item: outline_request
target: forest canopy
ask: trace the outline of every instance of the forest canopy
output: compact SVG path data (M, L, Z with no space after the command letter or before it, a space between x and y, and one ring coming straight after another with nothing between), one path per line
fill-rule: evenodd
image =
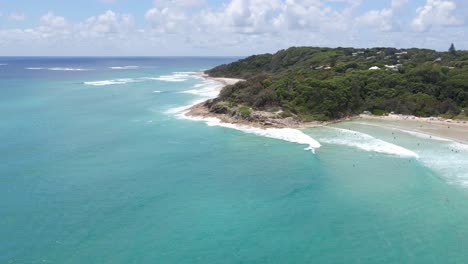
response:
M468 108L468 51L458 51L438 52L433 50L421 49L374 48L368 49L300 47L293 47L276 53L251 56L233 63L222 65L207 71L210 76L241 78L247 81L225 87L216 100L226 102L234 106L244 106L264 110L281 109L286 114L293 114L305 120L328 120L352 116L367 111L377 114L390 113L410 114L418 116L434 116L441 115L452 117L465 115L464 108Z

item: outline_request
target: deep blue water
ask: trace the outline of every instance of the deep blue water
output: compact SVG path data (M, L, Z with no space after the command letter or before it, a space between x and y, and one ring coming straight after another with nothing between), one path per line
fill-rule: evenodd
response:
M237 58L0 58L0 82L0 263L468 263L468 193L467 189L468 153L466 146L455 142L429 139L379 126L352 122L339 124L331 128L306 129L301 132L323 144L313 153L300 144L180 118L173 110L201 99L220 84L204 80L191 73L232 61ZM454 148L460 149L459 153L450 152Z

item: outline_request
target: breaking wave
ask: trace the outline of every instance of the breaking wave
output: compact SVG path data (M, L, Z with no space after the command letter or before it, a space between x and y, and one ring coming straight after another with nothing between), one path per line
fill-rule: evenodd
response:
M196 95L200 97L204 97L204 99L194 101L188 105L172 108L166 111L167 114L172 114L179 118L188 120L205 122L209 126L214 126L230 128L250 134L252 134L269 138L277 139L308 146L304 149L315 153L315 149L322 147L320 143L300 130L288 128L269 128L265 129L242 125L227 123L222 122L220 119L216 118L192 117L186 115L189 108L204 101L208 98L212 98L216 97L223 86L223 84L212 80L205 80L205 81L194 86L193 89L182 92Z
M173 74L169 75L162 75L158 77L150 78L146 78L148 79L161 81L170 82L184 82L191 78L194 79L202 79L202 78L198 73L194 72L174 72Z
M117 79L113 80L109 80L97 81L84 82L85 85L98 86L116 85L120 85L125 84L139 82L138 80L134 79Z
M394 144L375 138L367 134L351 130L333 127L329 127L327 128L332 129L338 132L338 135L332 135L319 139L320 142L331 144L349 146L358 148L363 150L398 156L403 157L410 157L417 158L420 156L414 152L410 150Z
M315 153L315 150L321 147L320 143L308 135L297 129L285 128L269 128L265 129L242 125L227 123L222 122L220 119L216 118L192 117L186 116L184 112L179 112L178 117L181 118L196 121L201 121L205 122L209 126L215 126L228 128L233 129L247 133L274 139L276 139L308 146L304 149ZM178 110L184 110L182 107ZM188 108L184 106L185 110Z
M206 80L201 83L202 84L197 84L193 86L194 89L183 91L180 93L186 93L208 98L215 98L219 93L223 86L223 84L213 80Z
M35 67L30 67L25 69L30 70L40 70L57 71L90 71L91 69L76 68L60 67L47 68Z
M141 67L137 66L116 66L112 67L109 67L109 69L116 70L129 70L138 69Z

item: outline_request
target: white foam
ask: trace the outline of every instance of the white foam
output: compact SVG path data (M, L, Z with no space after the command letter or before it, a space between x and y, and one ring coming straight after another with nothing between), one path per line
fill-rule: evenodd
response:
M0 64L0 66L7 66L9 64Z
M427 134L419 132L407 130L395 128L391 128L394 130L395 130L408 134L412 135L419 138L426 139L430 139L439 141L443 141L452 142L452 140Z
M453 140L448 139L420 132L413 131L399 128L389 126L373 124L368 123L364 122L354 122L355 124L359 124L369 126L371 126L383 128L388 128L397 131L412 135L419 138L426 139L430 139L439 141L443 141L452 142Z
M38 67L30 67L25 69L30 70L41 70L58 71L89 71L90 69L75 68L61 67L44 68Z
M90 69L74 68L65 68L59 67L55 67L53 68L48 68L48 70L53 71L87 71Z
M165 111L166 114L171 114L175 115L180 118L192 119L186 116L186 114L188 111L188 109L196 105L205 101L205 99L200 99L198 100L192 101L190 104L182 106L171 108Z
M277 139L308 146L304 150L309 150L315 153L315 149L322 147L320 143L311 137L307 135L301 131L296 129L286 128L269 128L265 129L242 125L227 123L222 122L219 118L190 117L185 115L185 113L180 113L182 114L177 115L178 117L195 121L201 121L205 122L209 126L215 126L224 127L241 131L247 133L270 138Z
M139 69L139 66L115 66L113 67L109 67L110 69L115 70L126 70Z
M436 145L431 149L421 152L421 159L423 163L443 177L450 183L459 184L468 187L468 145L456 142L447 143L443 143Z
M376 152L386 154L394 155L404 157L410 157L419 158L418 154L412 151L397 145L378 139L366 134L359 132L346 129L331 127L327 127L337 131L339 134L330 135L330 137L325 137L318 140L321 142L331 144L342 145L354 147L367 151Z
M194 79L203 79L198 73L194 72L174 72L173 74L169 75L162 75L158 77L146 78L147 79L162 81L171 82L184 82L191 78Z
M455 142L453 142L450 146L455 150L462 152L467 152L468 154L468 145L466 144Z
M196 95L209 98L215 98L223 87L223 84L220 83L215 81L210 80L203 82L204 83L194 85L193 89L183 91L180 93L184 93Z
M178 74L191 76L195 78L200 78L205 80L204 82L194 85L194 88L199 88L181 92L184 93L193 94L200 97L204 97L204 99L197 100L192 102L188 105L172 108L166 111L167 114L173 114L182 119L205 122L209 126L217 126L229 128L241 131L247 133L270 138L296 143L307 146L304 150L311 150L314 154L316 149L321 147L320 143L311 137L296 129L284 128L270 128L264 129L241 125L226 123L217 118L192 117L186 115L189 108L203 102L208 98L214 98L217 96L224 85L222 83L212 80L207 80L200 76L195 72L185 72L183 73L173 73L176 75Z
M127 84L130 83L139 82L139 81L134 79L130 79L126 78L128 79L120 79L110 80L96 81L84 82L85 85L98 86L117 85Z
M162 93L162 91L155 90L155 91L152 92L154 93Z

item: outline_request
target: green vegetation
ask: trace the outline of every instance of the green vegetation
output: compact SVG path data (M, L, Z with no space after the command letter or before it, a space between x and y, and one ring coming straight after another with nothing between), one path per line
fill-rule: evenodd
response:
M374 48L370 49L295 47L280 51L275 54L268 54L252 56L227 65L222 65L206 72L212 76L242 78L247 80L234 85L225 87L216 101L225 103L231 106L245 106L260 110L282 109L286 115L296 115L305 120L330 120L358 114L366 110L379 115L391 112L421 116L445 115L453 117L462 117L462 109L468 107L468 51L455 51L454 45L449 52L439 52L423 49L413 49L399 50L392 48Z
M240 114L244 117L250 117L252 112L251 113L251 109L248 107L243 106L238 109L238 110Z

